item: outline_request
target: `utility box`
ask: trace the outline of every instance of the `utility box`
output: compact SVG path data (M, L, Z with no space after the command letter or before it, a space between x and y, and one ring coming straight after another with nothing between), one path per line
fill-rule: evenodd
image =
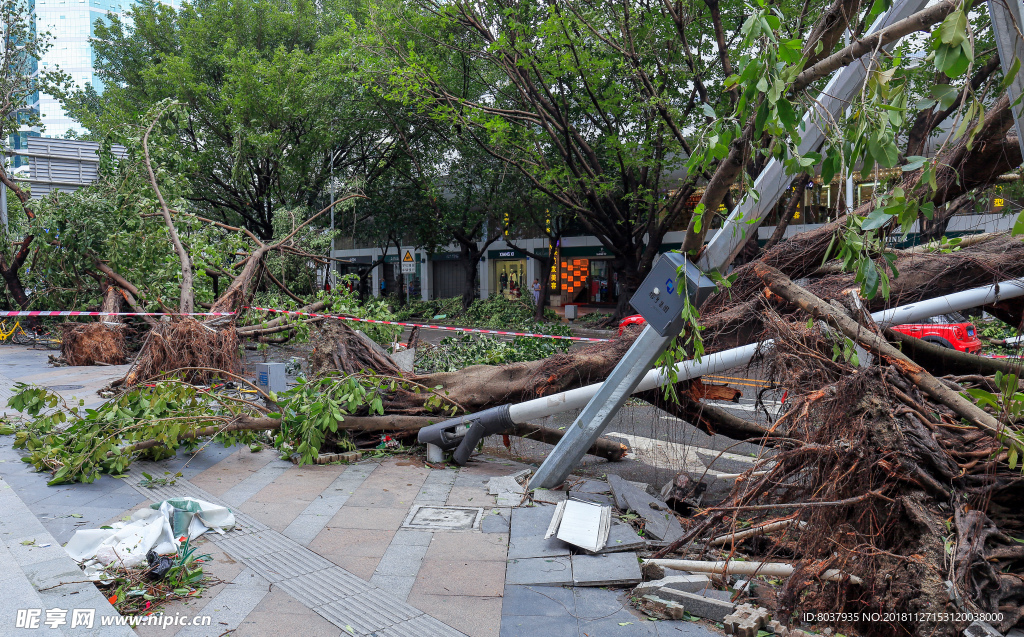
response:
M655 331L664 336L670 333L677 333L681 330L683 321L681 314L688 296L693 305L699 307L703 302L716 288L714 282L709 278L695 265L679 253L670 252L661 256L630 301L631 304Z
M264 363L256 365L257 375L255 384L262 390L268 393L273 392L279 393L283 392L287 389L286 376L286 365L283 363Z
M577 311L578 305L568 304L564 306L565 318L568 320L575 320L577 317Z

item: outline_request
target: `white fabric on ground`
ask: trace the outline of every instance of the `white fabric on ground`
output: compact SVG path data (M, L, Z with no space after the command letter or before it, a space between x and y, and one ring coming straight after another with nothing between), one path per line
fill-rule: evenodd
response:
M235 522L233 513L225 507L188 497L170 499L135 512L129 522L117 522L109 528L78 530L65 546L67 553L80 564L88 578L96 580L100 579L103 569L112 564L122 565L129 568L140 566L146 562L146 555L151 549L162 555L172 555L177 553L178 539L186 535L193 540L212 528L221 534L233 527Z

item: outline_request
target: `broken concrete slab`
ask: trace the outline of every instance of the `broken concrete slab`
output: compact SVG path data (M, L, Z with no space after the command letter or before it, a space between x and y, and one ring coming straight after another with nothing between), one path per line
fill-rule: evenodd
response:
M414 363L416 352L416 348L406 348L391 354L391 358L402 372L414 372Z
M573 584L577 586L632 586L638 584L641 580L640 566L635 553L612 553L601 555L573 555L571 559Z
M632 527L626 524L615 522L612 525L606 545L600 552L604 553L639 550L647 547L647 541L633 531Z
M575 493L600 494L610 494L611 490L610 486L607 482L597 480L585 479L580 482L571 482L571 480L567 480L567 483L572 485L569 489L570 492Z
M652 580L647 582L643 582L637 586L637 591L641 593L652 594L660 594L656 591L666 588L677 591L695 593L699 593L709 588L711 584L709 578L700 574L686 574L682 575L670 575L658 580Z
M725 630L727 634L739 637L757 637L758 631L766 626L771 620L771 613L765 609L748 603L737 606L734 612L724 618Z
M987 623L975 620L964 631L964 637L1002 637L1000 632Z
M661 500L652 496L624 480L618 476L610 475L608 479L618 508L625 510L632 510L644 519L646 535L657 540L671 542L683 535L683 530L673 511Z
M524 559L508 559L506 568L505 585L560 586L573 584L571 559L567 557L528 558Z
M736 605L728 601L719 599L713 596L707 596L706 593L714 592L709 590L698 593L692 593L666 588L661 588L658 594L662 598L671 600L683 605L687 612L692 615L712 620L717 622L721 622L736 609Z
M497 505L513 507L518 506L523 502L526 490L513 476L497 476L491 478L488 484L488 494L497 496Z
M575 499L582 501L586 501L605 506L614 506L614 500L610 494L593 494L574 491L571 491L567 493Z
M535 502L540 502L548 504L558 504L567 500L568 494L564 491L545 489L536 489L531 492L531 496Z
M685 617L685 610L684 606L675 602L657 597L656 595L644 595L642 598L644 605L649 609L657 614L662 616L667 619L680 620Z

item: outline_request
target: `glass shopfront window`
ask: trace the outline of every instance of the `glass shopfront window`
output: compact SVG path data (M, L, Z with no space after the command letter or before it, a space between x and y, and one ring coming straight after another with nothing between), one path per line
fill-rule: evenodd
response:
M500 294L509 299L519 298L530 293L530 282L525 281L526 275L526 259L502 259L491 259L491 276L495 293Z

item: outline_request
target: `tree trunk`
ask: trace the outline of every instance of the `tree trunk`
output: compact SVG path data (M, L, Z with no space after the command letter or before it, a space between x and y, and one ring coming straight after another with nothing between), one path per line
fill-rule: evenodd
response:
M462 294L462 308L467 310L476 298L476 289L478 274L478 265L480 261L480 253L475 247L471 248L467 244L462 244L460 251L460 263L462 264L464 271L465 286Z
M799 206L803 199L807 187L811 179L810 175L802 174L796 181L793 186L791 196L775 230L763 249L765 251L771 248L779 242L783 237Z
M181 280L179 304L179 313L184 315L191 314L194 309L193 282L193 271L191 258L181 242L171 216L170 212L161 192L151 163L148 145L148 138L159 116L148 127L143 137L143 143L144 157L150 181L160 204L162 216L174 249L178 257L181 269Z
M966 212L974 207L973 193L965 193L935 212L931 220L924 219L920 228L919 243L923 245L940 240L947 230L949 223L954 216Z
M538 323L544 321L544 310L550 302L550 279L552 270L554 266L554 246L549 248L548 258L542 259L538 258L537 260L540 265L540 273L539 282L540 284L539 299L536 304L534 318Z

